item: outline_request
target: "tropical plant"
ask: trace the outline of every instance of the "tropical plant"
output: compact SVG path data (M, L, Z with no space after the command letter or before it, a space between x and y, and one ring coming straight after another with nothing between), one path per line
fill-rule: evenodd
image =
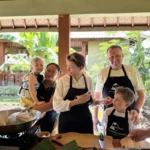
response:
M56 44L58 39L58 35L57 33L39 32L23 32L25 33L20 33L20 35L19 36L15 36L10 34L0 34L0 38L2 39L6 39L11 41L12 42L16 42L24 46L27 50L30 57L36 56L40 56L44 58L46 59L44 60L51 60L55 62L57 62L57 53L55 52Z
M133 31L131 32L127 32L127 37L135 41L136 41L134 45L131 46L132 50L133 49L130 54L131 54L130 61L129 59L130 64L138 69L140 73L146 89L147 94L150 94L150 56L149 58L150 50L150 46L147 48L145 48L143 44L146 39L147 41L148 37L143 34L143 32L137 31Z

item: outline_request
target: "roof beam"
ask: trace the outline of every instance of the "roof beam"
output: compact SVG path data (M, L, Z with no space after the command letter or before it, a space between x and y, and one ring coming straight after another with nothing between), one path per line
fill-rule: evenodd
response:
M26 19L23 19L24 25L25 30L27 27L26 23Z
M80 28L80 22L81 22L80 18L78 18L78 28Z
M106 28L106 17L103 18L104 28Z
M57 24L56 25L58 29L59 27L59 23L57 18Z
M0 21L0 31L2 29L1 20Z
M14 20L12 19L11 18L12 28L15 29Z
M38 29L38 26L37 21L38 20L34 19L35 28Z
M131 24L133 28L134 26L134 17L132 15L131 20Z
M95 26L94 25L94 19L95 18L91 17L91 27Z
M147 26L150 26L150 17L148 15L147 18Z
M47 24L50 29L50 19L47 18Z
M119 22L120 18L118 16L117 18L117 27L119 27Z

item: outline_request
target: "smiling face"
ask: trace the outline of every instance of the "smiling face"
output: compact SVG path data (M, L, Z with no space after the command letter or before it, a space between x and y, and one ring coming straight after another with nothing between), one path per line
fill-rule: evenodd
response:
M45 73L45 79L51 81L51 82L55 82L58 77L59 73L58 68L54 65L50 65L48 66L47 67Z
M72 61L67 60L66 62L67 66L67 70L69 75L75 77L81 74L82 72L83 67L79 67Z
M44 67L43 61L39 59L40 60L36 60L38 61L32 63L31 68L32 68L32 72L36 73L34 74L39 74L43 71Z
M114 110L115 109L120 112L125 112L126 108L131 105L124 100L122 95L118 93L115 93L113 103Z
M123 58L124 57L122 52L120 48L110 48L107 53L107 58L111 67L112 67L112 69L116 70L120 69L122 64Z

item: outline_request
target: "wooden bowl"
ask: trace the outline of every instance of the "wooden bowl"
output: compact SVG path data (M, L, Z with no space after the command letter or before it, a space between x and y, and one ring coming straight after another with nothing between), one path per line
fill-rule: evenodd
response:
M44 131L37 133L37 137L43 139L49 138L50 136L50 132Z

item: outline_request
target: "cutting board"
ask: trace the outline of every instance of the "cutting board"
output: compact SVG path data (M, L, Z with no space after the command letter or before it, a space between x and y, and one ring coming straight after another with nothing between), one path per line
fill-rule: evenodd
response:
M95 148L101 149L98 141L99 137L91 134L83 134L71 132L67 133L61 134L58 134L50 139L52 139L52 141L54 141L62 145L64 145L73 140L77 140L76 141L79 147L83 149L92 148L97 147ZM114 147L112 143L113 139L111 136L104 136L104 141L106 150L108 148L112 148Z
M126 137L122 139L121 142L121 146L125 148L132 148L141 149L139 148L145 149L143 148L147 149L150 149L150 143L149 143L146 141L134 142L131 138L127 137Z

